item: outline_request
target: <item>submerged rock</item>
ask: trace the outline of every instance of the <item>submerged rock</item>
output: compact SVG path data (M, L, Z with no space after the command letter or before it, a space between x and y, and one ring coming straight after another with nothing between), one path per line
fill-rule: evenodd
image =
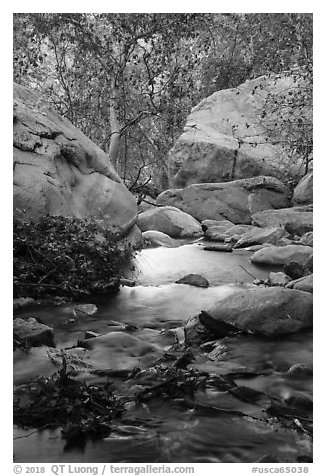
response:
M310 412L313 410L313 403L312 399L306 396L298 395L292 395L285 399L285 403L291 407L292 408L305 411Z
M204 250L209 251L228 252L232 252L233 250L232 246L228 243L224 244L213 243L215 244L207 244L204 246L203 247Z
M87 350L86 353L88 360L95 368L100 369L125 370L131 370L137 367L145 365L157 359L164 351L158 346L135 337L124 332L114 331L103 335L85 340L83 344Z
M300 291L276 287L264 288L256 287L242 290L231 295L221 300L212 308L207 311L207 317L205 321L205 327L214 332L215 320L223 321L243 331L250 331L259 334L271 337L293 333L304 328L308 328L312 326L313 309L313 300L311 295Z
M146 211L138 216L138 221L137 223L142 232L153 230L159 231L173 238L194 237L199 237L203 235L203 233L199 222L190 215L181 211L177 208L170 206L165 206Z
M77 304L72 306L69 308L70 312L75 316L80 317L90 316L96 313L98 309L96 305L94 304Z
M296 462L299 463L313 463L313 457L311 455L307 454L306 455L304 454L305 455L300 455L296 458Z
M273 454L265 454L256 462L259 463L281 463L281 461L278 457Z
M54 335L53 328L46 325L40 323L34 318L30 318L26 319L16 318L13 322L13 327L14 339L21 344L26 344L32 347L36 347L44 345L50 347L54 347Z
M185 284L193 286L206 288L209 287L209 281L204 277L200 275L196 274L189 274L176 281L177 284Z
M255 264L261 264L274 266L279 265L287 265L292 262L304 266L312 254L312 248L308 246L298 245L287 245L282 247L277 246L267 247L256 252L251 256L250 261ZM289 273L286 271L287 275Z

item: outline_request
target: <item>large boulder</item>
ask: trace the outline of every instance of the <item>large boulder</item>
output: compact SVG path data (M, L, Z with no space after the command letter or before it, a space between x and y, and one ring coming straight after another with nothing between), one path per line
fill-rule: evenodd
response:
M307 205L313 203L313 170L306 175L302 179L299 183L294 190L293 196L292 200L295 205Z
M251 256L250 261L255 264L276 266L283 265L288 265L291 263L296 263L304 267L311 256L312 256L313 252L312 248L308 246L298 245L287 245L282 247L276 246L266 247L256 252Z
M290 205L288 188L279 180L273 177L261 176L223 183L214 183L196 184L190 185L183 189L174 189L168 190L159 195L156 202L161 205L167 205L176 207L185 212L190 214L199 221L207 220L207 219L220 221L226 219L236 224L251 224L251 216L257 212L263 210L284 208Z
M277 227L281 226L285 227L288 232L292 234L302 235L313 230L313 208L312 205L280 209L278 210L267 210L256 213L252 215L252 224L260 227Z
M213 331L220 321L230 324L243 331L251 331L255 333L267 336L275 336L293 333L304 328L308 328L312 326L313 311L313 300L311 295L305 292L277 287L263 288L257 287L242 290L227 297L216 303L216 305L205 313L205 320L200 322L209 330Z
M145 232L149 230L157 230L173 238L196 237L202 236L203 234L200 224L190 215L174 207L167 206L155 208L142 213L138 216L138 220L137 224L142 232Z
M81 218L93 217L103 220L104 226L119 236L126 234L137 221L137 202L124 185L103 151L68 121L48 107L40 95L22 86L14 84L14 191L14 211L23 215L25 219L37 219L47 214Z
M200 102L192 111L187 120L184 131L168 155L169 171L169 179L172 187L184 187L190 184L197 183L220 182L262 175L269 175L281 178L283 173L297 174L303 173L303 163L291 160L282 146L282 141L274 137L270 141L266 131L270 128L264 121L261 114L267 99L273 95L289 95L290 100L291 89L297 86L293 77L260 77L253 80L247 81L236 88L218 91ZM276 122L278 112L273 113L270 111L266 118L267 123Z

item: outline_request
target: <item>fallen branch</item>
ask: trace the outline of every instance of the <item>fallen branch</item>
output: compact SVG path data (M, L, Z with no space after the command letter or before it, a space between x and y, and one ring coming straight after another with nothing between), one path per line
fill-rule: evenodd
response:
M22 439L22 438L26 438L36 433L37 432L49 427L51 425L44 425L44 426L37 429L31 432L26 435L18 436L13 438L13 440Z
M241 265L238 266L243 269L246 273L255 279L257 279L255 276L248 271Z
M165 206L163 204L159 204L153 203L145 199L142 199L141 202L144 202L153 206L157 207L161 207Z
M52 269L39 280L37 284L38 285L43 281L50 275L59 268L61 264L60 264L56 266Z

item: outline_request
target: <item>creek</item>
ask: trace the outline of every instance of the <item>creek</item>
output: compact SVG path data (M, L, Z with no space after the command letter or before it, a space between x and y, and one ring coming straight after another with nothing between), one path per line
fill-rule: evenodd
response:
M197 412L183 406L176 400L153 400L143 405L131 407L110 435L102 440L88 442L82 450L66 448L59 429L54 431L46 430L31 433L31 429L14 428L14 462L113 462L150 462L254 462L267 455L275 456L281 462L295 462L298 457L312 453L311 439L304 433L284 428L276 422L268 423L264 417L264 405L244 402L227 392L210 388L204 391L197 391L196 396L203 403L230 410L238 410L249 416L244 418L233 413L220 413L202 409ZM182 334L181 330L188 318L209 307L219 299L252 282L254 276L258 279L266 279L271 269L252 265L249 260L251 252L237 249L231 253L204 251L198 243L186 244L173 248L145 249L139 253L128 276L136 281L136 287L122 287L116 296L91 302L97 305L98 311L91 316L75 316L68 305L39 305L18 311L14 317L34 317L54 328L56 349L72 348L90 330L99 334L122 332L154 346L159 354L167 350ZM277 339L265 339L250 335L224 338L215 349L215 356L196 358L195 368L200 371L221 375L233 372L249 376L236 378L235 383L264 392L269 396L284 399L291 397L312 399L312 378L296 379L287 374L288 368L297 363L312 365L312 333L308 331ZM139 357L127 347L116 349L104 342L92 353L80 348L79 355L98 368L132 368L138 364L144 369L150 365L150 356ZM38 375L50 375L58 369L48 357L45 346L27 351L15 350L14 355L14 383L19 384ZM207 288L198 288L174 282L189 273L197 273L207 278L211 286ZM100 382L102 378L93 376L89 381Z

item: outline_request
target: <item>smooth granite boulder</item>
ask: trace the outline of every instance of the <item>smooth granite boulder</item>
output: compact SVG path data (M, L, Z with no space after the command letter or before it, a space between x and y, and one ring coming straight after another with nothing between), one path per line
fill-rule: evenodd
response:
M288 265L291 263L296 263L302 266L306 265L307 261L311 256L313 252L311 247L307 246L299 245L287 245L282 247L276 246L267 247L257 251L251 256L250 261L255 264L261 264L274 266L283 265Z
M14 178L14 213L27 220L37 219L48 214L67 217L90 218L101 220L104 226L118 237L126 235L136 222L137 216L137 205L135 199L125 186L110 162L107 154L89 139L66 119L50 108L38 93L14 83L13 140Z
M149 210L140 214L138 218L137 224L142 232L153 230L159 231L173 238L195 237L199 237L203 235L203 232L200 223L190 215L174 207L169 206L165 206Z
M187 119L184 131L168 154L169 176L171 187L181 188L196 183L222 182L262 175L268 175L282 178L284 172L295 175L304 173L304 166L301 161L287 155L280 136L271 138L268 132L270 123L278 120L278 111L270 111L266 118L267 124L265 125L261 113L265 106L266 100L274 95L288 97L288 104L290 104L292 89L297 87L296 79L289 76L284 77L269 75L250 80L232 89L221 90L204 99L193 109ZM311 110L301 108L299 113L311 117ZM287 114L294 114L290 107Z
M279 180L273 177L267 176L258 176L256 177L222 183L212 183L192 184L183 189L170 189L160 194L157 198L157 204L176 207L192 216L202 222L207 219L217 221L228 220L235 224L251 224L251 218L253 214L263 210L276 209L289 207L290 203L289 197L290 193L289 189Z
M255 287L244 289L225 298L216 303L216 305L206 311L205 326L208 330L213 331L217 323L221 321L230 324L236 328L246 332L250 331L259 334L271 337L282 335L290 334L312 326L313 312L313 302L312 295L305 292L279 287Z

